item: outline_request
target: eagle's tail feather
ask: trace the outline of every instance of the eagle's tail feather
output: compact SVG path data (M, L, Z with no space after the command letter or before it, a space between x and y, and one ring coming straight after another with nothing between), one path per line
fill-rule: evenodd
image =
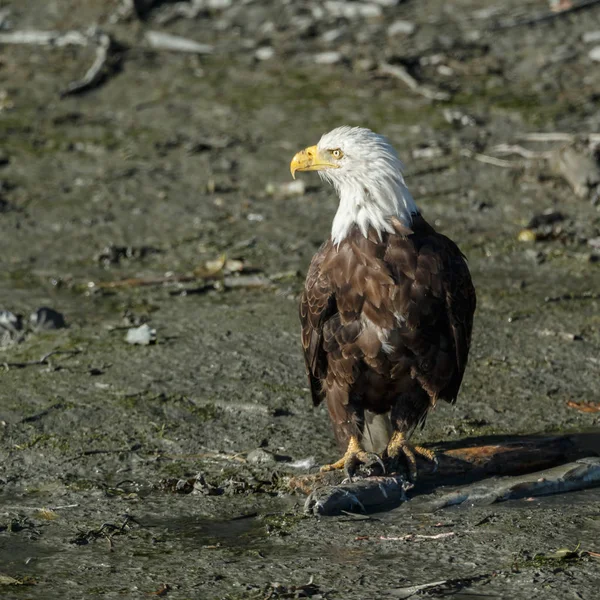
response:
M364 415L364 423L362 439L362 445L366 451L380 454L384 451L393 433L393 429L389 412L380 414L365 410Z

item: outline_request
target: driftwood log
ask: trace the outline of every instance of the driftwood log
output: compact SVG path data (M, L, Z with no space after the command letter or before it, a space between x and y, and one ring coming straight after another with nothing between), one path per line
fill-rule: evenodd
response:
M441 486L453 486L453 490L428 496L433 502L429 508L433 510L449 505L473 500L491 502L517 497L551 494L600 485L600 459L591 458L583 463L574 461L600 455L600 433L549 437L493 438L465 441L462 446L445 444L436 448L439 463L437 471L430 462L419 462L419 479L416 486L409 484L403 474L372 476L350 482L343 482L344 475L338 472L319 473L289 478L288 486L291 490L308 495L304 511L317 515L333 515L345 512L371 512L395 507L407 500L423 494L430 494ZM568 465L560 469L553 469L561 465ZM517 477L534 473L531 477Z

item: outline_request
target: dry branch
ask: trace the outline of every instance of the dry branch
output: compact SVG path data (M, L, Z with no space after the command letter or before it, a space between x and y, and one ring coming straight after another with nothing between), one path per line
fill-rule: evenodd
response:
M429 99L441 101L445 101L450 99L450 94L446 92L433 89L419 83L403 66L395 65L383 62L379 66L379 71L383 74L392 76L400 80L408 86L413 91Z
M289 478L288 488L309 495L304 508L311 514L328 515L338 514L343 511L371 511L398 505L408 498L407 491L412 496L433 486L470 482L500 475L519 475L553 467L599 453L600 441L597 436L574 435L561 437L538 437L515 439L498 443L446 449L438 452L439 468L434 474L432 464L426 462L420 463L418 484L412 490L403 475L370 477L350 483L339 483L343 475L333 472ZM590 482L584 478L579 482L583 487ZM600 483L600 466L597 472L596 484ZM529 495L534 495L535 490L531 489ZM495 489L491 485L490 494Z
M96 47L96 57L92 65L81 79L73 82L68 85L66 89L61 92L61 97L77 94L95 88L100 84L107 74L107 69L112 50L114 46L112 39L108 34L101 32L94 32L93 38L95 39Z
M554 20L554 19L600 4L600 0L581 0L566 8L562 8L561 10L539 13L530 17L506 20L491 27L492 30L500 30L522 26L529 26Z
M600 457L587 457L574 462L521 476L500 478L462 487L448 492L446 491L416 502L417 508L430 512L443 508L468 503L474 505L490 504L507 500L549 495L584 489L600 485Z

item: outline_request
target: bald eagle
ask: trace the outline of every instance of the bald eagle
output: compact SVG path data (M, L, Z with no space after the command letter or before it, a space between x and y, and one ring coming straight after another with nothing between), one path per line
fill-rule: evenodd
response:
M361 463L371 463L374 457L393 472L405 461L411 481L417 479L416 455L435 461L432 451L409 443L411 432L424 421L439 399L455 403L468 359L476 297L466 259L454 242L433 229L421 215L403 179L403 166L389 140L368 129L344 126L323 135L318 144L296 153L290 165L292 176L301 171L318 171L321 178L335 187L340 203L332 224L331 235L311 260L300 304L301 336L311 393L315 406L325 400L336 438L345 453L339 461L323 466L322 470L344 469L350 478ZM381 458L365 448L373 449L374 422L388 422Z

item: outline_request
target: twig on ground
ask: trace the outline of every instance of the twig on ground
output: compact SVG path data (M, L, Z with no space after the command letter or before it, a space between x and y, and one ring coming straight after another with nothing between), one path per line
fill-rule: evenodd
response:
M31 45L49 45L59 47L73 45L86 46L89 42L89 36L78 31L68 31L64 33L56 31L26 30L12 32L0 33L0 44Z
M111 289L156 286L171 284L176 284L198 282L205 282L200 289L192 290L183 288L175 290L172 294L180 294L204 292L221 288L226 289L249 288L261 288L270 287L274 285L271 278L259 275L251 275L226 276L221 278L204 278L194 275L171 275L155 277L137 278L131 278L106 282L92 282L88 283L88 288Z
M161 32L155 31L149 31L144 35L148 43L153 49L200 54L211 54L214 48L211 45L199 43L190 39Z
M579 138L587 138L591 143L600 142L600 134L596 133L578 134L573 134L561 132L535 132L518 136L518 139L523 141L538 142L572 142Z
M34 361L16 362L6 362L0 363L7 371L10 368L24 368L29 366L48 365L49 363L49 358L55 355L74 355L78 354L82 352L81 350L54 350L44 355L38 360Z
M552 151L541 152L530 150L519 145L503 144L498 144L491 149L492 152L508 155L513 154L519 155L528 160L541 159L548 160L552 154Z
M114 46L112 39L108 34L100 31L95 31L90 37L96 42L96 57L92 65L81 79L73 82L68 85L66 89L61 92L61 97L77 94L97 87L107 75L109 70L108 65Z
M206 8L205 0L191 0L191 2L178 2L169 7L156 18L157 22L164 25L173 21L179 18L196 19Z
M449 93L442 91L433 89L427 86L422 85L403 67L399 65L394 65L383 62L379 64L379 71L383 74L392 76L400 80L408 86L413 91L429 99L441 101L449 100L451 96Z
M464 157L472 158L480 162L503 168L508 168L515 169L522 168L523 164L519 162L505 160L475 152L465 148L461 149L461 155L466 156Z
M502 30L522 26L533 25L550 21L563 16L600 4L600 0L580 0L569 7L558 11L554 11L539 13L533 16L523 18L506 20L493 25L490 29L495 30Z

